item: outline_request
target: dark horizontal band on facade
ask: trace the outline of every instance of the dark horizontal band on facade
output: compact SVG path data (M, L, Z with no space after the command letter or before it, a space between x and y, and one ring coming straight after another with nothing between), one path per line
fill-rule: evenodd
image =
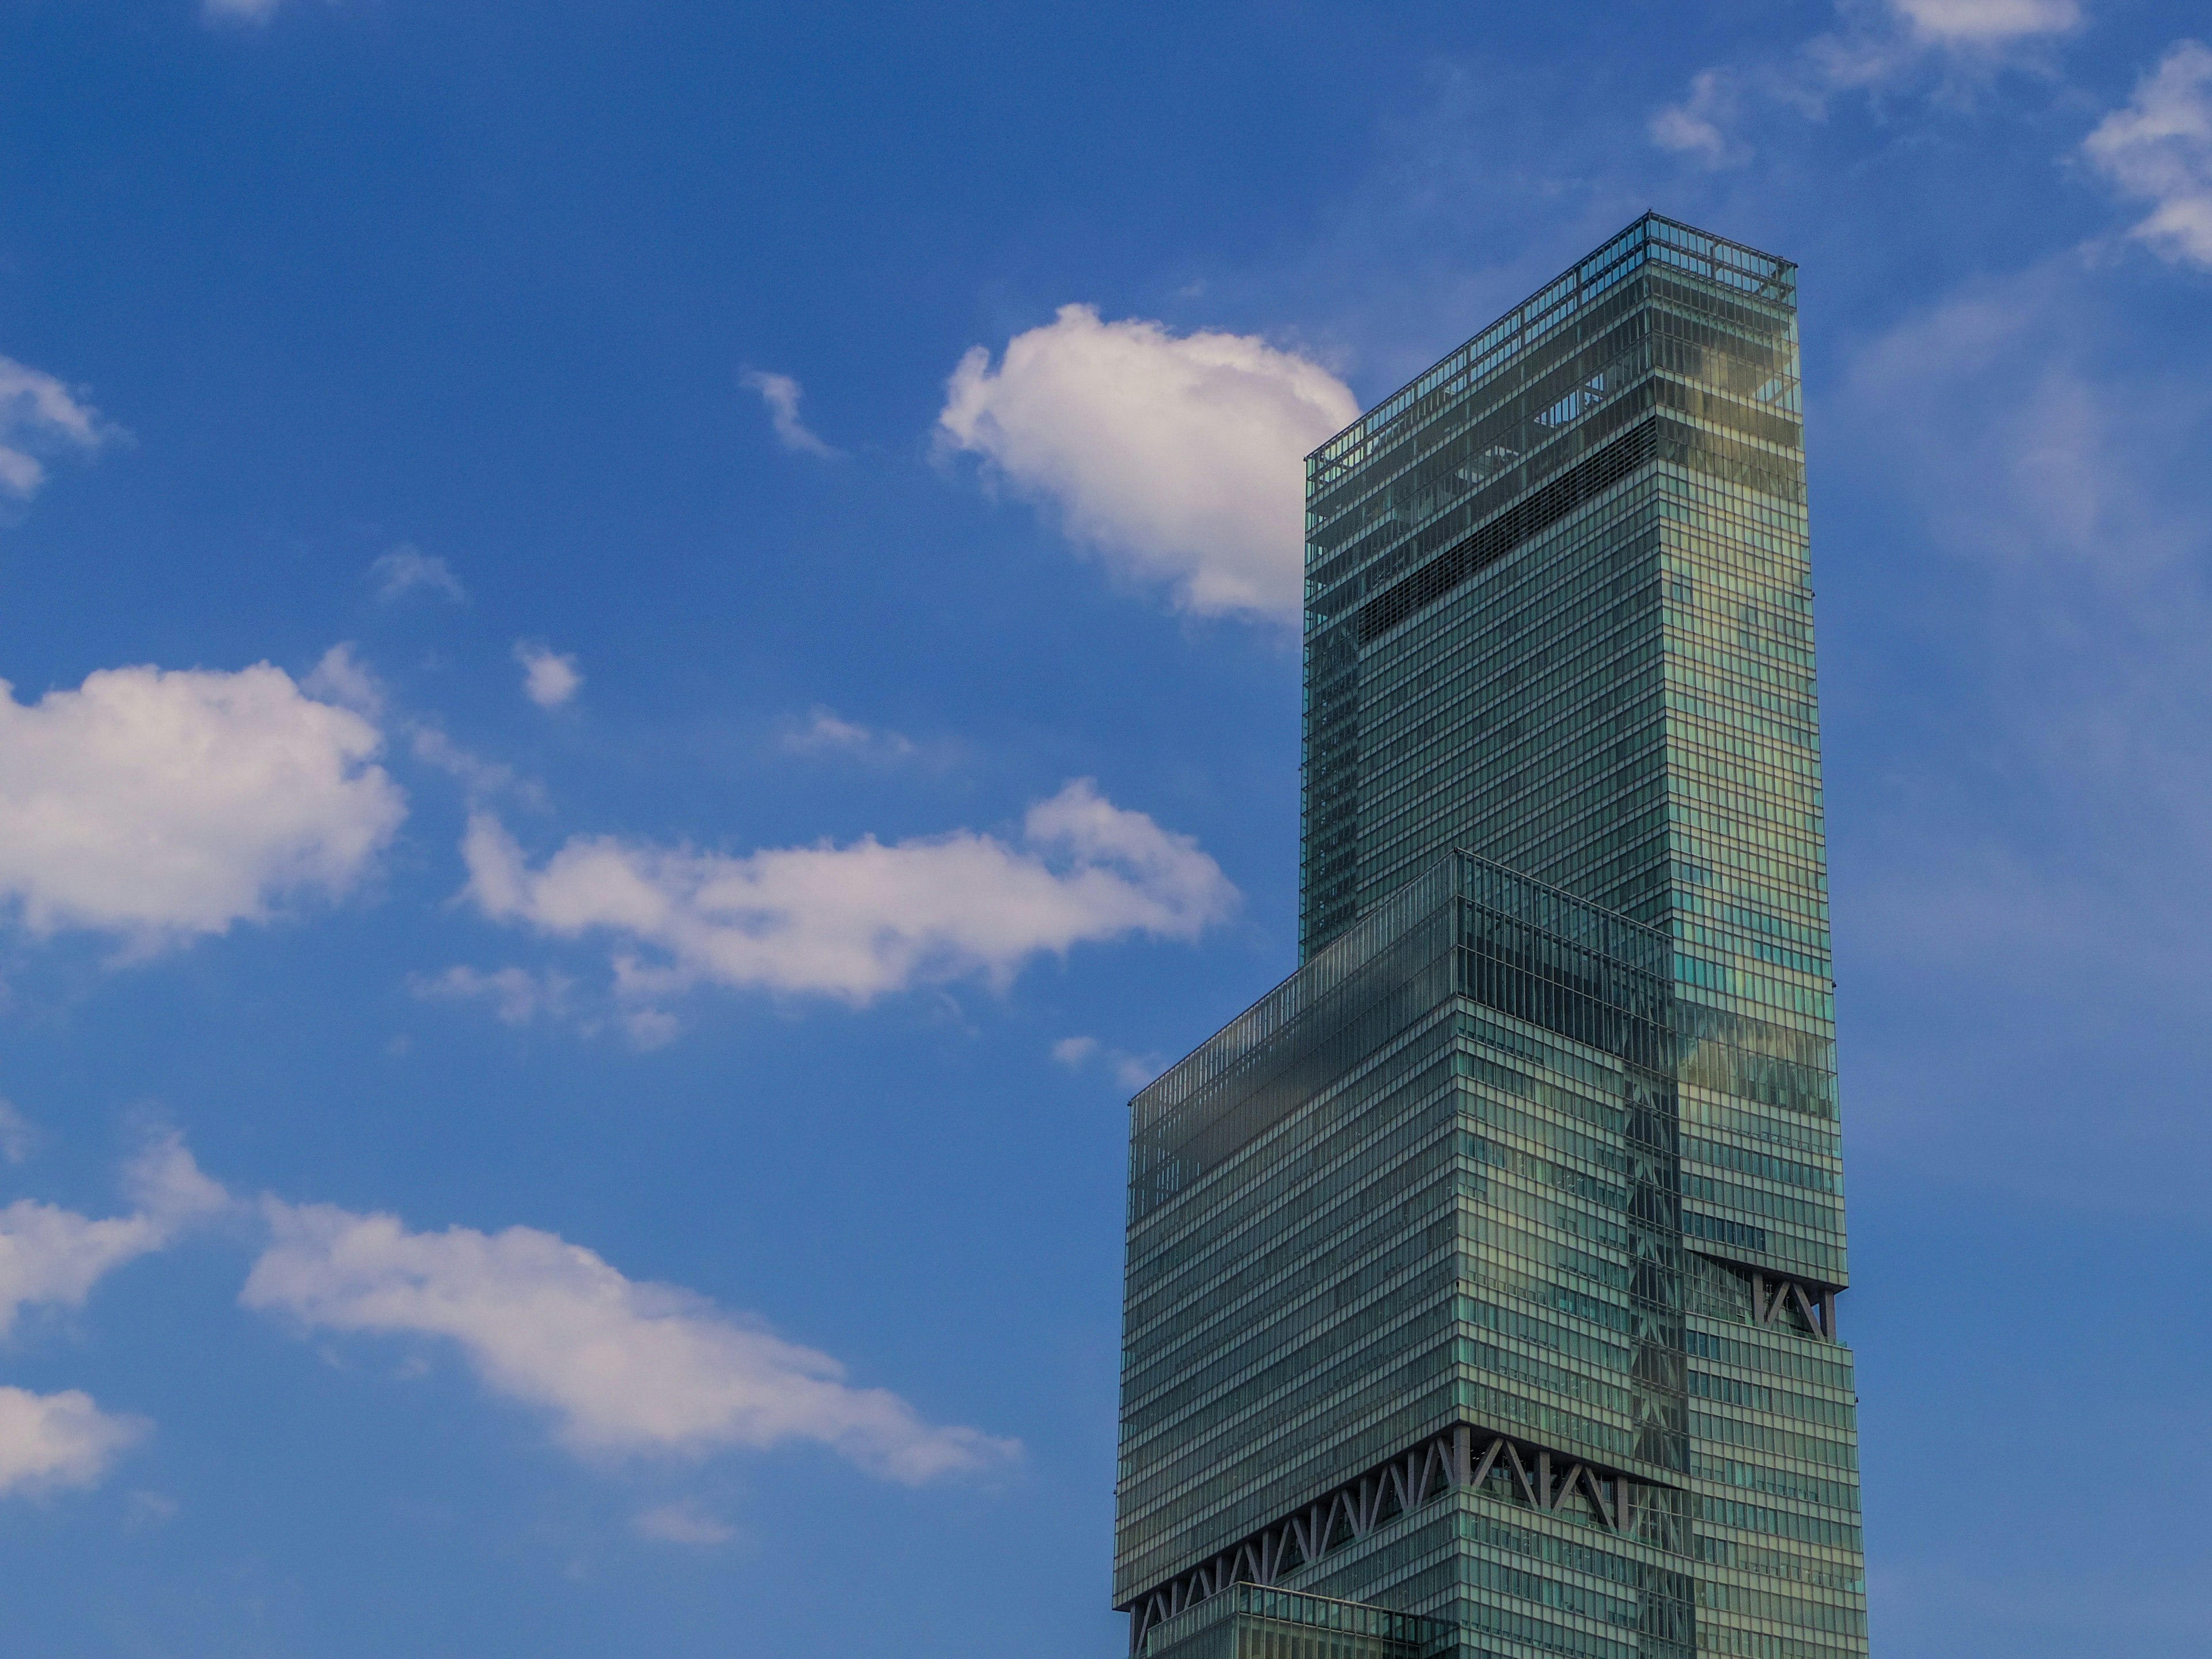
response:
M1477 574L1656 459L1669 459L1743 485L1803 501L1802 465L1792 468L1778 455L1659 412L1649 415L1547 483L1513 504L1358 607L1355 631L1363 646L1440 599Z
M1478 527L1472 533L1364 603L1358 612L1357 630L1364 643L1442 598L1480 571L1626 477L1653 458L1657 450L1657 421L1646 417L1560 475Z
M1119 1609L1131 1613L1131 1649L1139 1652L1151 1627L1239 1583L1265 1585L1369 1535L1378 1526L1458 1491L1479 1488L1496 1472L1504 1471L1513 1503L1542 1513L1559 1514L1578 1494L1606 1530L1681 1553L1686 1494L1679 1489L1463 1422L1432 1437L1133 1599Z

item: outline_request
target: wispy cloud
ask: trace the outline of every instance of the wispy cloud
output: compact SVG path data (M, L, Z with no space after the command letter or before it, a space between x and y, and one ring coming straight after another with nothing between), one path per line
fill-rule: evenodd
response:
M1054 1060L1072 1070L1083 1070L1095 1062L1103 1064L1118 1085L1133 1091L1141 1088L1160 1074L1164 1066L1156 1056L1140 1056L1103 1044L1097 1038L1086 1035L1076 1035L1059 1040L1051 1048Z
M466 604L468 596L462 584L445 558L424 554L412 544L401 543L377 557L368 568L380 600L389 605L416 592L438 595L454 604Z
M38 1138L34 1128L9 1102L0 1098L0 1158L11 1165L21 1164L29 1156Z
M372 722L381 720L386 702L386 689L373 671L361 659L352 641L343 641L329 648L315 666L300 683L301 690L313 698L349 708Z
M563 1447L587 1456L701 1454L807 1441L828 1446L867 1471L905 1484L994 1470L1018 1455L1018 1443L963 1427L933 1425L888 1389L852 1386L838 1362L677 1287L630 1279L592 1251L539 1230L410 1231L397 1217L270 1200L263 1206L273 1237L240 1291L243 1306L289 1316L307 1329L447 1340L489 1390L545 1413ZM676 1522L665 1517L660 1536L672 1536Z
M805 424L799 412L804 392L800 383L791 376L747 368L741 374L741 384L759 394L769 413L772 427L781 444L787 450L825 459L839 459L844 453L825 442Z
M846 720L825 706L817 705L810 709L804 721L794 722L783 734L781 745L789 753L805 755L841 755L875 761L896 761L915 754L916 745L902 734Z
M545 793L539 782L520 776L512 766L486 759L449 737L436 714L400 712L388 722L388 730L404 739L413 758L461 782L471 803L479 803L508 793L534 810L545 806ZM301 689L313 698L350 710L371 723L386 723L387 709L392 700L386 685L349 641L329 648L314 669L300 681Z
M167 1247L195 1223L225 1211L229 1202L228 1193L201 1172L179 1135L167 1132L155 1137L125 1167L125 1186L135 1208L125 1216L98 1219L24 1198L0 1209L0 1337L12 1330L21 1310L29 1305L81 1306L101 1278L125 1263Z
M450 967L436 975L411 982L416 995L433 999L490 1002L501 1022L514 1026L526 1025L542 1017L562 1018L573 1012L576 983L571 977L551 970L540 973L514 965L487 972L462 965Z
M546 804L545 790L538 781L520 776L511 765L487 759L454 741L431 716L409 718L400 727L408 738L410 750L416 759L442 772L461 783L471 805L479 805L509 792L526 807L541 810Z
M1897 722L1885 823L1848 856L1863 860L1838 945L1879 963L1887 983L1954 1011L1944 1036L1961 1074L1945 1113L1880 1119L1884 1134L1974 1134L2002 1111L2006 1158L1982 1159L1986 1176L2036 1181L2075 1201L2191 1204L2212 1164L2212 1135L2150 1073L2176 1054L2156 1034L2201 1024L2193 991L2212 971L2203 923L2212 906L2212 544L2202 458L2212 439L2212 392L2197 375L2133 356L2128 331L2078 258L2063 258L2005 280L1973 284L1911 317L1859 355L1829 428L1867 459L1947 560L1907 580L1946 585L1918 598L1894 596L1900 627L1921 609L1946 617L1938 655L1923 672L1945 676L1946 690ZM2070 1042L2123 1059L2107 1067L2087 1141L2070 1102L2049 1122L2026 1108L2043 1093L1992 1084L2063 1028ZM1978 1045L1968 999L1984 993L2002 1000L2002 1036ZM1873 1098L1919 1098L1933 1062L1922 1053L1911 1088L1873 1089Z
M25 501L35 495L48 476L41 457L67 452L90 453L118 434L82 397L52 375L0 356L0 492Z
M655 1540L698 1547L719 1546L737 1536L734 1529L696 1502L685 1500L656 1506L640 1512L633 1520L632 1528L641 1535Z
M27 707L0 681L0 901L13 900L34 933L75 927L124 933L142 947L266 916L279 898L307 890L339 896L356 887L405 814L404 796L374 760L382 742L375 726L356 712L307 696L284 672L265 664L234 672L133 667L96 672L76 690L55 690Z
M1068 535L1128 578L1169 584L1179 607L1201 615L1253 614L1290 623L1301 615L1304 561L1303 459L1359 414L1352 392L1320 364L1251 337L1208 331L1178 336L1157 321L1103 321L1092 306L1066 305L1052 323L1013 337L995 368L988 348L972 348L951 376L938 430L948 448L977 454L1019 492L1057 507Z
M2087 157L2124 196L2151 204L2152 212L2130 232L2164 258L2212 270L2212 49L2192 39L2174 43L2157 67L2141 79L2129 104L2106 116L2083 143Z
M1747 159L1747 149L1724 129L1732 125L1741 97L1740 78L1717 68L1705 70L1693 76L1687 95L1680 103L1663 106L1650 118L1649 135L1661 148L1699 157L1709 166L1725 167Z
M1839 2L1839 27L1813 35L1788 54L1709 67L1695 74L1683 99L1656 110L1646 125L1654 143L1717 167L1740 166L1750 161L1755 150L1741 130L1755 115L1776 111L1798 118L1820 118L1840 94L1884 92L1916 84L1960 91L2010 67L2037 67L2049 43L2078 30L2083 19L2077 0L1890 0L1878 6Z
M735 856L601 837L574 837L542 866L532 866L498 820L481 812L472 819L464 846L471 896L486 915L556 936L611 935L617 989L633 1006L701 983L829 995L857 1004L920 983L976 977L1001 984L1033 957L1134 933L1188 939L1230 913L1237 896L1216 864L1191 840L1109 801L1086 780L1029 809L1018 842L964 830L929 839L781 848Z
M202 17L210 25L258 26L266 24L279 9L282 0L202 0Z

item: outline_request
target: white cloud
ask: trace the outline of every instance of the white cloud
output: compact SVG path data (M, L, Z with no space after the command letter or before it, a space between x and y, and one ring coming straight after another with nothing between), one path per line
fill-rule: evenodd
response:
M489 972L459 964L430 979L416 982L413 988L419 996L458 1000L490 1000L502 1023L519 1026L530 1024L541 1014L557 1018L570 1012L574 981L551 970L542 975L514 965Z
M741 384L759 394L770 414L773 429L785 449L826 459L840 458L843 452L826 443L805 424L798 410L804 394L802 386L791 376L749 369L741 373Z
M2165 258L2212 270L2212 49L2195 40L2175 42L2156 69L2141 79L2128 106L2106 116L2083 143L2087 157L2124 195L2152 203L2152 213L2130 232Z
M2212 452L2212 389L2184 356L2144 350L2156 329L2116 302L2091 262L2070 256L1948 295L1862 350L1830 404L1830 432L1841 461L1925 520L1929 551L1893 562L1894 659L1909 668L1857 723L1884 731L1877 798L1837 853L1857 900L1838 912L1838 953L1874 967L1876 1000L1924 1016L1925 1033L1875 1050L1876 1082L1860 1082L1861 1128L1931 1164L1960 1168L1956 1146L2002 1147L1977 1172L2059 1203L2195 1215L2212 1164L2212 1139L2184 1084L2212 962L2201 919L2212 912L2212 544L2204 513L2203 455ZM2099 1133L2085 1143L2069 1097L2047 1085L2095 1062ZM1906 1104L1933 1075L1952 1104L1943 1115L1912 1114Z
M1723 131L1723 124L1733 117L1737 100L1735 79L1725 70L1710 68L1693 76L1689 94L1681 104L1664 106L1650 119L1649 129L1651 138L1663 149L1698 155L1710 166L1722 167L1746 159L1747 153Z
M92 452L113 434L94 410L53 376L0 356L0 492L24 501L35 495L47 476L39 455L63 451Z
M327 650L314 669L301 682L301 689L311 696L351 709L373 722L381 718L385 703L384 686L370 669L356 657L352 642L341 642Z
M1061 1039L1054 1044L1051 1052L1055 1061L1072 1069L1079 1068L1100 1050L1098 1040L1092 1036L1079 1035Z
M532 808L545 805L542 785L519 777L510 766L487 760L455 743L431 716L408 715L393 721L392 728L405 737L415 758L461 781L472 801L511 791ZM349 708L373 723L383 720L387 702L386 688L379 678L357 655L351 642L343 642L328 649L315 668L300 682L301 690L318 700Z
M202 16L210 24L259 25L266 23L278 9L281 0L203 0Z
M680 1501L649 1509L634 1517L632 1526L639 1534L656 1540L696 1546L712 1546L725 1543L735 1537L734 1529L694 1501Z
M181 1139L172 1131L152 1140L125 1168L125 1187L136 1206L130 1215L98 1220L30 1200L19 1200L0 1209L0 1337L11 1331L19 1311L27 1305L80 1306L106 1273L142 1255L163 1249L194 1222L219 1212L229 1203L224 1189L200 1172Z
M1144 580L1171 582L1179 606L1200 614L1254 613L1291 622L1301 614L1304 553L1304 456L1358 416L1352 392L1321 365L1251 337L1207 331L1177 337L1157 321L1103 322L1093 307L1067 305L1051 324L1014 337L995 370L985 347L971 349L951 377L939 425L945 442L982 456L1020 491L1058 504L1071 537L1097 550L1117 571Z
M781 745L789 752L802 754L842 753L882 760L899 759L915 753L914 742L896 732L880 731L843 720L827 707L818 705L810 709L806 720L785 732Z
M1686 97L1655 112L1646 127L1654 143L1716 167L1741 165L1753 153L1736 131L1751 115L1778 110L1820 120L1838 94L1877 93L1916 82L1954 94L2007 68L2039 68L2047 56L2045 42L2077 29L2083 18L2077 0L1893 0L1872 9L1862 0L1838 0L1843 27L1814 35L1784 56L1705 69L1693 75Z
M1139 1090L1160 1074L1164 1067L1154 1059L1102 1045L1097 1038L1086 1035L1066 1037L1054 1043L1051 1051L1054 1060L1072 1070L1081 1070L1095 1059L1103 1060L1117 1085L1133 1091Z
M32 1126L9 1101L0 1098L0 1157L11 1165L22 1164L29 1155L38 1136Z
M551 709L568 702L584 681L574 655L557 653L542 643L519 641L514 648L514 656L525 670L524 690L527 697L540 708Z
M377 583L377 598L386 604L394 603L415 591L422 590L441 595L454 604L466 604L467 592L443 557L425 555L410 544L399 544L375 559L369 568L369 576Z
M542 809L547 805L544 787L536 781L520 777L510 765L487 760L453 741L442 729L428 719L415 719L403 724L414 757L461 781L471 803L510 791L529 808Z
M1978 46L2073 31L2082 22L2078 0L1889 0L1893 10L1915 34L1926 40L1948 46Z
M78 690L55 690L27 707L0 680L0 901L15 900L34 933L75 926L123 933L147 944L173 935L222 932L237 921L265 917L277 897L307 889L338 896L356 886L404 816L404 795L372 758L381 744L376 727L354 712L307 698L283 672L264 663L234 673L133 667L94 672Z
M396 1217L267 1200L264 1206L274 1237L240 1292L244 1306L290 1316L313 1328L450 1339L490 1390L550 1413L560 1443L578 1454L705 1453L727 1447L765 1448L799 1440L824 1443L872 1473L909 1483L993 1468L1018 1454L1018 1445L965 1428L931 1425L891 1392L849 1386L838 1363L673 1286L630 1280L592 1251L520 1225L492 1236L458 1226L440 1233L409 1232Z
M82 1390L70 1390L43 1395L10 1386L0 1388L0 1496L95 1485L118 1454L147 1432L142 1419L105 1414Z
M534 870L496 819L476 814L463 844L471 895L486 915L563 937L604 930L623 942L616 961L617 988L635 1000L702 982L835 995L859 1004L916 983L975 976L1002 983L1031 957L1135 933L1187 940L1229 913L1237 896L1218 866L1189 837L1161 830L1148 816L1115 807L1084 779L1029 810L1018 845L970 830L884 845L872 838L730 856L596 837L576 837Z

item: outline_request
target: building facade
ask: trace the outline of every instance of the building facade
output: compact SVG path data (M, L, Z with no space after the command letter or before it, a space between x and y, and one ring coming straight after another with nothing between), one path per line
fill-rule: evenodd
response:
M1589 1656L1591 1659L1852 1659L1867 1652L1851 1358L1837 1324L1846 1275L1793 266L1653 215L1642 219L1310 457L1300 970L1133 1101L1115 1599L1151 1659Z

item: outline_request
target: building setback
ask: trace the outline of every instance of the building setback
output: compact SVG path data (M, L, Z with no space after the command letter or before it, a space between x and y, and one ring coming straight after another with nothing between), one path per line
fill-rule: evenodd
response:
M1115 1597L1149 1659L1853 1658L1867 1654L1851 1358L1836 1323L1846 1275L1793 265L1648 215L1310 457L1300 970L1133 1100Z

